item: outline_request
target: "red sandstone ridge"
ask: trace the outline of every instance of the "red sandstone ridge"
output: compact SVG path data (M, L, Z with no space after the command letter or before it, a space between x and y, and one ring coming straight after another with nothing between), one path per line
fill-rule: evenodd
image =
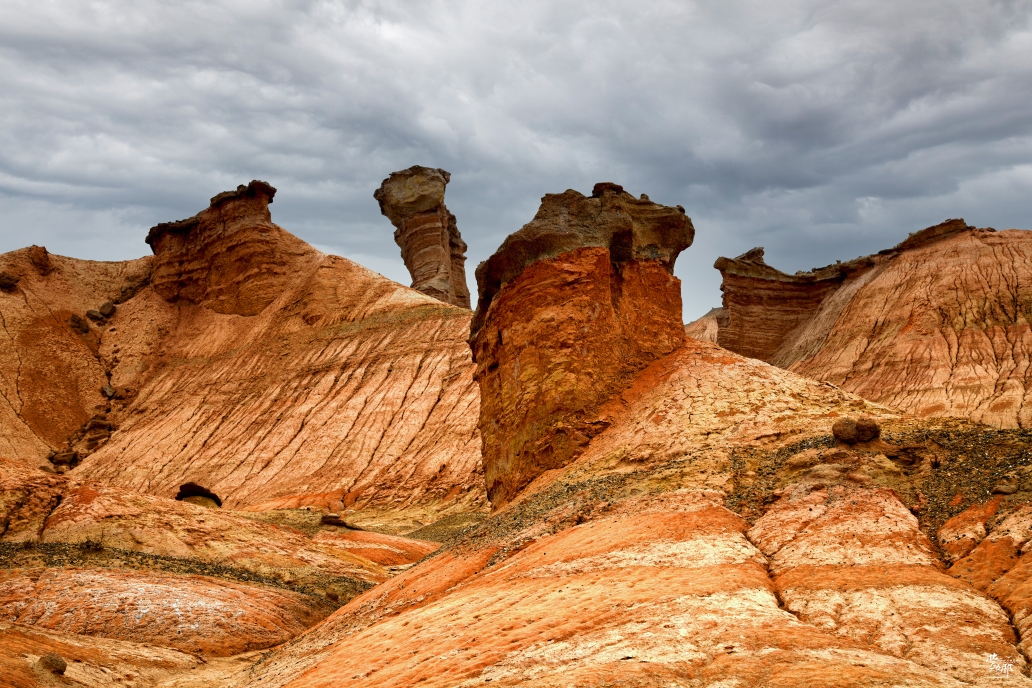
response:
M374 194L382 212L396 228L394 237L402 252L402 257L412 277L412 288L444 302L468 309L471 304L465 274L465 252L467 247L458 231L455 216L449 212L444 204L445 187L450 180L450 174L445 170L414 166L408 169L391 174Z
M806 273L788 275L766 265L760 248L733 259L720 258L714 266L722 272L726 322L719 326L717 341L721 346L842 387L869 399L922 416L941 415L959 416L1001 427L1027 427L1032 421L1029 400L1032 393L1024 378L1032 345L1032 311L1032 232L1013 230L999 232L970 227L962 220L953 220L917 233L892 249Z
M174 497L185 483L195 483L219 497L227 508L315 507L357 510L400 527L424 525L451 511L474 511L485 505L477 435L478 397L467 340L470 313L392 282L344 258L322 254L273 223L268 208L276 190L258 181L212 198L211 206L189 220L158 225L147 236L155 255L126 263L101 263L51 256L36 247L0 256L0 270L19 279L0 294L3 345L0 350L0 454L31 466L43 465L135 492Z
M575 191L546 195L535 218L503 243L499 250L477 268L479 299L470 337L481 393L480 425L487 492L494 506L505 504L540 473L568 464L609 421L601 406L628 383L631 375L684 343L679 282L672 274L676 256L691 244L695 232L682 207L670 208L628 194L618 184L597 184L590 199Z

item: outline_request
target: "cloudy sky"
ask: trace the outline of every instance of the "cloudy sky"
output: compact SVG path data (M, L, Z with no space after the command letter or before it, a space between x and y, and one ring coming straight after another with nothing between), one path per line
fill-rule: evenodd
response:
M470 269L533 216L542 195L611 180L668 205L683 204L698 229L696 242L678 261L688 320L719 304L719 278L712 261L763 244L770 263L789 272L866 254L897 243L910 232L955 216L979 226L1032 228L1032 0L842 1L795 0L629 1L407 1L225 0L218 2L3 0L0 11L0 253L37 242L62 255L111 260L143 256L148 226L193 215L216 193L257 177L278 187L273 220L325 251L347 256L408 284L389 225L371 195L387 173L418 163L452 172L446 199L470 248Z

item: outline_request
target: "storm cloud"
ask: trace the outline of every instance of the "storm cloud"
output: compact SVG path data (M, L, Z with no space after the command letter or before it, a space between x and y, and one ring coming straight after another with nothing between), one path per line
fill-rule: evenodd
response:
M148 226L193 215L216 193L257 177L278 187L273 220L325 251L343 254L406 284L409 279L372 193L386 174L418 163L451 171L447 200L476 264L532 217L543 194L611 180L662 203L683 205L696 224L697 242L678 261L688 320L720 302L714 258L765 245L769 263L792 272L878 250L951 216L999 229L1032 226L1032 2L913 0L904 3L723 0L719 2L501 2L133 1L52 2L7 0L0 10L0 252L37 242L61 254L112 261L144 255Z

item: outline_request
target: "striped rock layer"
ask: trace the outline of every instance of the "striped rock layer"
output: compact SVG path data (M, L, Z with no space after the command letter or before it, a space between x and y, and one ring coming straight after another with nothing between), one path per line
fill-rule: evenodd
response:
M942 450L938 467L885 456L902 456L891 443L836 447L829 428L837 416L864 414L880 419L887 437L938 430L823 384L701 342L692 342L640 372L615 402L614 423L594 437L576 461L541 476L474 532L413 568L357 598L323 622L234 679L234 685L296 686L581 686L614 685L655 686L1028 686L1028 663L1021 646L1020 616L1012 625L1008 604L950 573L914 511L933 519L933 486L957 473L951 455ZM943 432L980 433L976 427L953 424ZM958 475L946 492L972 479Z
M1 345L0 352L0 455L32 466L47 465L48 452L77 452L80 463L73 474L139 493L173 497L185 483L195 483L217 495L228 508L317 507L391 513L399 523L421 526L450 511L473 511L485 505L479 457L478 398L467 340L470 313L396 284L341 257L324 255L272 223L268 208L275 190L260 181L214 198L210 207L191 219L155 226L148 237L155 255L127 263L101 263L50 256L46 271L35 266L30 248L0 256L0 269L21 277L12 290L0 292ZM109 301L116 307L111 316L95 319L83 315Z
M1029 426L1031 389L1026 381L1032 345L1032 232L1016 230L998 231L971 228L962 220L952 220L916 233L897 246L874 255L791 276L766 265L760 248L733 259L719 258L714 267L721 271L725 313L718 321L717 343L726 348L847 389L861 396L921 416L955 416L1005 428Z

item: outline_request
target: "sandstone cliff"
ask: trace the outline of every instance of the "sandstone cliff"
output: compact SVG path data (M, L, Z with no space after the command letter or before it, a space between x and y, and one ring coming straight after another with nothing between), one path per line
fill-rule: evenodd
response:
M58 469L137 492L174 497L182 485L194 482L218 496L227 508L314 507L356 510L394 520L397 527L423 525L450 511L476 510L484 504L477 429L478 397L467 344L470 314L394 283L343 258L324 255L272 223L268 208L276 191L262 181L213 197L210 207L188 220L156 226L147 237L155 255L126 263L99 263L49 256L49 270L36 268L30 249L0 256L0 269L21 278L10 290L0 292L0 312L8 345L0 347L0 454L32 466L49 465L47 454L58 452Z
M465 253L467 246L459 234L455 217L444 205L445 188L451 175L445 170L415 166L408 169L391 174L374 194L382 212L396 228L394 237L402 252L402 257L412 277L412 288L444 302L464 308L470 308L470 299L465 273Z
M610 420L600 411L603 403L625 386L632 374L684 343L679 280L671 275L677 254L692 243L694 230L682 207L671 208L635 198L615 184L597 184L590 199L573 190L545 196L534 220L506 239L498 251L477 268L479 298L470 340L481 392L480 427L488 495L495 506L505 504L541 472L567 465Z
M722 272L727 324L719 328L717 342L729 349L840 386L862 396L922 416L943 415L958 416L1002 427L1025 427L1030 423L1029 390L1024 379L1032 343L1030 325L1032 290L1032 233L1015 230L998 232L971 228L962 220L954 220L916 233L893 249L807 273L787 275L766 265L758 249L733 260L720 258L715 265Z

